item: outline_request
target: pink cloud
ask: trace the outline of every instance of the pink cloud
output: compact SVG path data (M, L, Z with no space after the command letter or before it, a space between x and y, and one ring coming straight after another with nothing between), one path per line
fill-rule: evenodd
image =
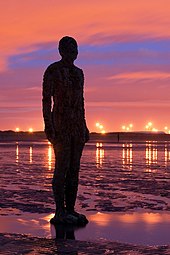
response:
M168 72L161 72L155 71L152 71L148 72L134 72L126 73L116 74L107 78L110 80L118 79L127 80L141 80L145 79L154 80L170 79L170 73Z

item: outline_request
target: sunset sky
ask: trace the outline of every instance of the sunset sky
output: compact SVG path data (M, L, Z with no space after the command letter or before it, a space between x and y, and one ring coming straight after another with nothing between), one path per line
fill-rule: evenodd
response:
M91 131L98 131L94 124L98 121L103 124L106 131L120 131L122 125L133 123L135 130L143 130L148 121L152 121L155 128L163 130L166 125L170 128L170 9L170 0L145 0L141 1L131 0L88 0L84 1L72 0L31 0L27 1L19 0L0 1L0 19L1 23L0 30L1 37L0 44L0 86L1 90L0 97L0 130L14 129L19 126L21 130L27 130L31 127L35 130L43 130L42 108L42 79L43 73L49 64L60 59L57 48L59 39L66 35L73 36L79 43L79 55L75 64L84 70L85 77L85 102L87 123Z

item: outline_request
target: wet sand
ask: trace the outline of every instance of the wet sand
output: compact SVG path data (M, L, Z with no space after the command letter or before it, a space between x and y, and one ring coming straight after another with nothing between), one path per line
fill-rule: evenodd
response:
M131 255L143 255L141 254L150 255L166 255L170 254L170 247L166 246L160 246L156 247L132 245L123 243L114 242L110 242L103 240L96 242L85 241L67 240L60 239L54 240L43 238L32 237L24 235L12 234L0 234L1 246L0 250L1 254L8 254L12 255L17 254L17 255L22 254L34 255L42 254L51 255L49 254L64 255L68 254L73 255L90 255L99 254L103 255L108 254L113 254L120 255L118 254Z
M124 145L105 146L94 149L94 146L87 146L83 154L80 175L80 179L79 192L77 200L77 210L87 215L90 220L89 226L85 229L60 230L52 236L50 231L44 235L40 234L40 229L50 228L48 221L51 214L54 213L54 205L51 187L51 181L53 170L54 160L53 156L46 162L44 159L51 149L47 146L42 150L42 146L21 146L11 147L12 154L9 155L9 147L1 146L1 187L0 191L1 201L0 220L1 218L1 233L0 237L1 247L0 254L83 254L164 254L170 254L170 240L167 227L170 222L170 177L169 158L165 158L165 154L169 153L169 145L157 148L159 153L157 161L154 158L155 148L153 144L141 146L126 144ZM135 240L119 238L118 231L132 235L133 239L137 236L146 236L144 225L147 228L148 237L153 243ZM148 146L148 153L152 154L151 160L144 153ZM130 226L136 226L137 232L130 230ZM68 235L71 239L75 238L77 240L62 240ZM34 234L33 230L37 223L38 232ZM24 231L24 225L27 230L30 225L30 232ZM47 217L44 221L39 222L42 217ZM158 237L153 237L153 233L158 233ZM130 156L133 151L133 162ZM85 233L84 237L81 237L81 233ZM16 158L12 161L11 155ZM157 242L155 238L161 239ZM30 148L36 153L32 153ZM110 236L107 234L110 230ZM95 233L93 237L93 230Z

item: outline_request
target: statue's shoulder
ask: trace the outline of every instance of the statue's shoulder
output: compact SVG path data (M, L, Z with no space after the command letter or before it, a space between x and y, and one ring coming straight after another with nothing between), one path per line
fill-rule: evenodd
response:
M84 80L84 74L82 69L76 66L75 67L76 72L79 74L80 78L81 76Z
M77 72L83 73L83 70L80 68L76 66L74 66Z
M60 69L60 62L58 61L59 62L55 62L49 65L46 70L45 73L48 74L54 74L52 73L56 72L56 70Z

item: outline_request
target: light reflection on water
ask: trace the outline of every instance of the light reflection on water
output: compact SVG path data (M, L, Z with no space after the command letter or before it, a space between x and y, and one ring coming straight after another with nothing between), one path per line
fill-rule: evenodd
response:
M52 146L53 145L49 144L48 149L48 167L49 165L48 169L51 170L52 166Z
M146 170L147 172L151 172L152 171L150 167L150 166L155 164L155 166L158 162L157 163L158 157L158 153L157 144L152 144L152 142L147 142L146 145Z
M110 157L111 149L115 153L112 156L112 160L119 159L122 161L122 168L128 169L131 171L135 165L136 161L144 166L144 162L143 160L145 157L145 171L149 172L152 171L152 166L156 166L161 164L163 167L169 165L170 157L170 145L166 143L160 145L155 142L148 141L144 144L138 145L130 143L117 144L117 147L101 143L95 143L95 159L97 168L102 168L103 164L107 162L107 156ZM18 164L22 159L20 158L21 154L27 154L27 143L24 144L17 142L14 144L16 149L15 162ZM52 170L54 163L54 155L52 145L48 142L48 151L44 160L48 165L48 170ZM29 163L33 163L33 159L34 153L37 153L37 149L33 150L37 145L28 145L29 153ZM85 148L84 152L89 148L90 144ZM137 151L138 155L135 155ZM89 159L92 160L94 159Z
M105 176L105 170L108 175L110 170L110 175L114 167L120 170L125 171L130 174L134 174L138 171L145 173L153 174L157 172L163 174L169 173L170 152L170 144L165 142L160 144L156 142L147 141L146 143L137 144L133 143L129 143L107 144L99 142L94 144L87 144L84 149L81 162L82 169L86 169L91 168L91 164L94 170L95 167L99 174L94 179L101 181ZM51 178L53 174L54 162L54 154L52 146L50 143L25 143L18 142L14 143L11 143L0 145L1 159L0 161L1 165L9 161L9 164L13 164L14 160L13 150L15 149L15 162L18 168L16 170L18 172L22 165L27 168L32 169L39 167L45 170L41 172L44 178ZM3 159L3 154L5 155Z
M30 155L30 161L28 162L32 163L32 159L33 151L33 147L31 145L29 149Z
M16 144L16 163L20 162L19 161L19 147L17 142Z
M130 144L123 144L122 147L122 162L123 168L129 168L127 169L132 170L133 154L132 143L128 143Z
M165 164L167 167L168 162L170 159L170 152L169 148L167 144L165 144Z
M96 164L97 168L101 168L103 163L104 157L104 153L103 144L101 143L96 143Z

